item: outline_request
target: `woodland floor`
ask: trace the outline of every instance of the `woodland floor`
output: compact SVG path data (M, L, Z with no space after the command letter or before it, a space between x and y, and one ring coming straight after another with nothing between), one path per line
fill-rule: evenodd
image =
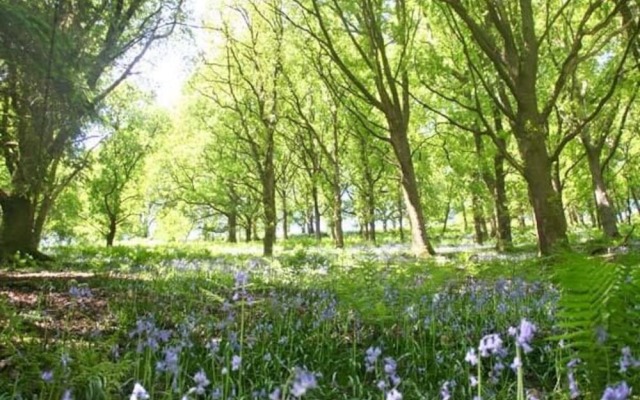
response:
M636 242L604 246L599 240L576 245L577 251L549 259L537 258L534 246L528 242L505 254L496 253L491 246L439 244L437 258L421 261L411 256L406 245L386 244L378 247L356 244L343 251L296 242L281 247L273 260L259 258L260 244L219 245L121 246L109 250L86 247L59 248L55 252L56 262L45 265L24 264L0 270L0 398L60 398L68 389L75 399L128 398L135 382L140 382L154 399L201 398L193 375L201 369L210 383L200 388L211 398L266 399L277 390L292 390L301 368L314 372L318 388L310 386L307 397L321 399L368 399L393 394L392 387L403 393L405 399L441 398L444 388L456 394L455 398L471 398L478 388L468 383L475 370L464 362L466 352L485 335L499 331L505 344L504 372L496 372L503 358L483 360L484 398L516 398L516 377L509 367L515 350L506 330L525 318L537 325L533 354L525 358L525 384L527 391L551 398L568 398L569 388L567 360L580 357L584 363L574 374L585 398L599 398L605 386L623 381L640 386L638 374L620 372L619 359L623 346L630 346L635 357L640 355L636 315L618 316L613 308L640 312L637 292L617 295L618 282L635 283L640 257ZM611 314L606 321L601 315L579 315L569 324L571 304L587 274L602 274L585 279L608 284L606 300L597 289L595 294ZM591 355L577 339L574 348L558 341L581 337L579 329L591 329L607 326L608 343ZM382 348L373 370L366 370L367 348ZM594 367L588 358L600 359L605 353L609 362L606 372ZM627 320L627 334L617 333L616 318ZM564 289L567 270L576 271L575 283ZM603 247L615 250L610 254L591 256L592 249ZM174 369L170 368L171 351L181 354ZM243 360L238 372L232 362L236 355ZM397 365L397 372L389 373L391 358ZM212 339L221 349L212 355Z

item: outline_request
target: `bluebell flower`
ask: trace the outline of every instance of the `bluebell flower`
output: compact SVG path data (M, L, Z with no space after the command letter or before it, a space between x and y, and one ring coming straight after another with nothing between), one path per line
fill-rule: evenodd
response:
M242 360L241 356L235 355L232 358L231 363L231 367L232 371L236 371L240 369Z
M66 389L63 393L61 400L71 400L73 399L71 390L70 389Z
M46 370L42 372L41 377L43 381L47 383L51 383L53 381L54 375L52 371L50 370Z
M472 348L468 350L465 357L465 361L469 363L472 367L473 366L477 365L478 359L477 355L476 354L475 349Z
M611 387L607 387L603 395L601 400L627 400L631 393L631 389L625 381Z
M632 354L630 347L627 346L622 349L621 354L622 352L620 359L618 363L620 368L619 371L624 374L630 368L640 368L640 360L635 359Z
M365 361L365 367L367 372L371 372L375 369L375 365L378 359L382 352L380 348L378 347L370 347L366 350Z
M396 389L394 388L387 392L386 399L387 400L402 400L402 394Z
M130 397L130 400L145 400L149 399L149 394L141 384L136 382Z
M395 360L393 358L389 357L385 357L384 360L384 372L388 375L392 375L396 373L397 368L397 364Z
M532 351L530 344L537 329L535 325L523 318L518 328L510 327L509 330L509 335L514 336L516 340L517 345L521 347L526 354Z
M569 384L570 396L571 399L575 399L579 397L581 393L578 387L578 384L576 379L575 378L573 370L570 370L567 375L568 380Z
M478 349L482 357L487 357L493 354L497 353L501 350L503 342L498 334L491 334L483 337L480 342Z
M451 382L447 381L445 381L441 387L440 392L440 394L441 400L449 400L452 398L451 391L451 386L452 388Z
M248 283L248 274L244 271L237 271L235 275L235 287L238 288L244 288Z
M296 397L300 397L304 395L309 389L313 389L317 387L317 382L315 374L300 368L296 368L294 380L292 384L291 391L292 395Z
M280 400L281 392L280 388L276 388L273 392L271 392L269 396L269 400Z
M69 294L71 297L80 298L88 298L92 297L92 293L90 288L86 286L80 286L80 287L73 285L69 290Z
M393 386L400 385L401 379L397 374L397 362L393 358L389 357L384 357L384 371L390 380Z
M195 389L195 393L200 395L205 393L205 389L210 383L210 382L207 377L205 371L201 370L195 374L193 380L196 385Z
M510 366L511 369L515 371L517 371L518 368L522 367L522 362L520 358L516 356Z
M205 347L209 350L212 355L216 355L219 352L221 340L218 338L213 338L207 343Z

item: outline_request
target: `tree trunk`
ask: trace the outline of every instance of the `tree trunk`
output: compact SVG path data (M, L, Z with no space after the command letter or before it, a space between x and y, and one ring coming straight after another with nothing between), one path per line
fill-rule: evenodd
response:
M518 140L521 155L524 162L524 176L528 186L529 197L533 208L538 241L538 250L541 255L548 255L553 252L555 248L568 246L568 239L566 233L567 225L560 197L553 187L552 180L552 161L548 154L545 141L542 140L544 127L534 125L533 119L528 119L521 124L517 124L519 129Z
M245 242L249 243L252 239L253 231L252 233L253 222L251 219L247 219L245 229Z
M41 241L44 226L55 199L50 195L44 197L36 214L34 224L34 231L33 244L36 249L38 248Z
M473 193L472 196L473 222L474 220L474 239L477 245L483 245L486 238L484 229L485 223L485 219L482 205L479 194Z
M403 204L404 206L401 190L399 190L398 193L398 201L397 205L398 215L398 222L399 236L400 242L404 242L405 238L404 233L404 223Z
M493 160L493 166L494 174L489 173L486 168L480 168L481 174L487 188L492 195L494 203L496 221L492 220L492 232L495 230L495 235L492 233L492 237L496 237L496 247L498 251L503 251L511 246L512 242L511 229L511 222L507 202L504 164L505 158L501 151L496 151ZM482 137L479 132L474 132L474 136L476 151L481 162L484 155L484 147ZM503 132L502 119L497 109L494 115L495 132ZM502 138L498 138L500 147L506 148L506 140Z
M441 232L440 237L444 237L445 234L447 229L449 216L451 209L451 200L449 199L446 204L445 213L443 217L443 226Z
M496 246L499 251L504 251L512 247L511 217L509 212L506 188L506 173L504 170L504 156L498 151L494 157L495 184L494 189L494 197L497 221L497 235Z
M368 227L368 234L367 239L375 244L376 242L375 212L375 196L373 187L369 187L369 191L370 190L366 197L367 197L367 202L366 219Z
M488 237L492 238L496 238L497 236L497 224L496 220L495 213L492 212L490 217L488 220L489 225L490 229L488 235Z
M334 198L333 201L333 215L335 238L335 244L336 248L344 248L344 238L342 212L342 206L341 191L340 184L334 182L333 193Z
M283 217L282 221L283 235L283 239L286 240L288 239L289 225L288 215L287 198L286 193L282 197L282 215Z
M3 259L10 257L19 252L25 254L34 255L37 251L37 244L36 244L33 230L34 218L34 207L28 198L20 196L1 193L0 202L2 209L2 224L0 232L0 247Z
M620 236L617 226L615 207L608 193L602 172L602 168L600 160L599 154L585 145L588 164L591 175L592 185L596 209L603 233L610 238L616 238Z
M314 216L313 210L309 210L307 214L307 231L309 235L310 236L315 234Z
M410 224L412 243L412 249L415 255L422 256L428 254L435 255L435 251L430 243L426 229L423 210L421 202L409 144L406 132L391 128L391 140L392 146L400 166L402 187L405 206L408 213Z
M589 206L588 208L588 212L592 228L596 228L599 226L599 222L595 212L594 211L592 206ZM595 203L595 199L593 203L594 205Z
M237 215L234 211L227 216L228 222L228 237L227 241L230 243L237 243Z
M314 227L314 231L317 242L322 240L321 223L321 218L319 204L319 195L317 186L314 182L312 187L313 209L313 217L315 226Z
M635 205L636 211L636 212L640 217L640 198L637 193L635 189L631 188L630 187L631 194Z
M461 201L461 210L463 218L463 231L466 233L468 230L468 222L466 209L464 201Z
M111 216L113 217L109 217L109 221L108 230L106 236L106 246L108 247L112 247L114 243L115 235L116 237L117 225L117 221L115 216Z

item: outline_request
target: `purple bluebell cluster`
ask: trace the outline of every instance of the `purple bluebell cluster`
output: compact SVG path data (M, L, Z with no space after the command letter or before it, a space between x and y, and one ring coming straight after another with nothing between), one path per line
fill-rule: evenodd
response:
M631 389L626 382L623 381L613 386L606 388L601 399L602 400L627 400L631 394Z
M478 349L480 352L481 357L488 357L495 354L500 354L502 350L502 346L503 342L498 334L490 334L483 337L480 341Z
M537 327L529 321L523 317L520 324L517 328L513 327L509 327L509 335L515 337L517 345L521 347L525 353L530 353L533 349L531 346L531 342L536 331L537 331Z
M150 398L149 394L146 390L140 383L136 382L134 385L134 387L130 396L130 400L146 400Z
M309 371L303 368L295 368L295 374L294 379L290 391L293 396L297 397L301 397L306 394L307 391L311 389L317 388L318 384L317 385L316 374Z
M580 397L581 393L579 389L577 380L575 376L575 372L577 367L581 361L578 359L573 359L567 363L567 377L569 385L570 398L573 399Z
M89 298L93 297L93 294L91 290L88 286L79 286L73 285L69 290L69 295L72 297L80 299L85 298Z
M559 352L566 354L570 348L556 348L551 341L539 347L535 340L543 332L561 333L555 320L558 292L545 284L532 284L519 280L500 280L494 284L471 279L464 284L452 283L434 294L426 292L408 297L405 287L395 287L389 282L372 283L376 304L371 316L362 310L347 308L331 290L312 288L301 291L286 289L263 289L261 284L250 284L250 276L255 279L257 272L247 267L241 271L233 271L233 285L213 301L194 299L193 305L181 314L148 314L140 317L126 339L114 345L113 361L137 356L143 370L130 379L141 379L133 388L130 399L148 399L149 395L142 384L157 392L192 400L200 398L227 400L238 398L262 400L288 400L310 395L319 398L331 398L353 382L362 382L358 396L399 400L422 389L426 398L497 398L513 394L514 371L522 373L543 363L552 363ZM70 381L63 380L70 358L65 352L60 359L63 368L54 367L42 375L44 382L53 382L56 373L57 398ZM624 348L618 364L621 374L632 384L631 376L640 365L630 348ZM579 398L577 362L567 364L563 390L573 398ZM605 390L602 400L628 399L632 390L625 381ZM531 400L545 398L547 387L543 382L541 390L526 390L526 398ZM290 368L303 362L313 368ZM354 377L343 374L350 369L361 376ZM422 285L409 286L411 290L423 291ZM199 292L198 284L190 282L192 290ZM324 383L320 371L332 379ZM393 268L389 267L384 271L390 278ZM338 365L341 372L329 370ZM51 390L54 385L43 385Z
M376 364L378 359L382 353L381 349L378 347L370 347L366 350L365 361L365 368L367 372L371 372L374 371Z
M640 369L640 360L636 359L632 354L631 348L627 346L621 350L621 355L620 359L618 363L620 372L625 373L631 369Z

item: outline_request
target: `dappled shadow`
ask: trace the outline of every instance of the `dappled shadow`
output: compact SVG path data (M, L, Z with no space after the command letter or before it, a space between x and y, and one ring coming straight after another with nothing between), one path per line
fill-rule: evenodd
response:
M113 277L84 272L28 272L2 271L0 275L0 300L11 308L22 325L22 332L29 332L38 337L64 337L69 336L81 338L116 330L116 318L109 308L109 298L116 295L123 296L101 287L107 279L112 283L122 280L131 281L134 277ZM10 316L1 316L0 325L4 328L12 322Z

